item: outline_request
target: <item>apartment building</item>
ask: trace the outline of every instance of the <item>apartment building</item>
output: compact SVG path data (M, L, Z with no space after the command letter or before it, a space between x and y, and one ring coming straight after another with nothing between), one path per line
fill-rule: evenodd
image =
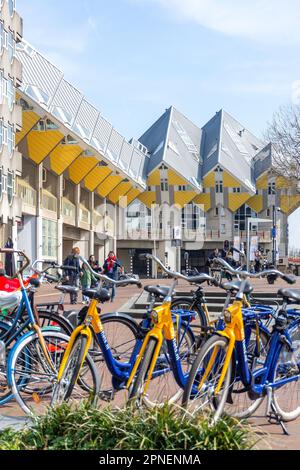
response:
M22 109L17 101L18 89L21 85L22 75L22 67L20 62L16 56L16 45L22 40L22 21L15 9L15 0L0 0L0 242L1 246L6 243L8 237L12 237L16 243L17 233L17 224L21 220L22 212L22 207L16 195L16 178L21 175L22 165L22 156L19 151L15 148L15 137L17 132L21 129L22 123Z

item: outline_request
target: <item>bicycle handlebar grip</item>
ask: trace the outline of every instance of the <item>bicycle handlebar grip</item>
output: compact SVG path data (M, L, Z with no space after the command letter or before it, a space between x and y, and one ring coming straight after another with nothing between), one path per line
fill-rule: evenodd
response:
M296 277L293 275L284 275L282 278L284 281L291 285L295 284L296 282Z
M57 277L50 275L46 274L45 277L49 282L59 282L59 279Z
M144 261L148 259L149 258L149 254L145 253L141 253L143 254L139 254L139 260Z

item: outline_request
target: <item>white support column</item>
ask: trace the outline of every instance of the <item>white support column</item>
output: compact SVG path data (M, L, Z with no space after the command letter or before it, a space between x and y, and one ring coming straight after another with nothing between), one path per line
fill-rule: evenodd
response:
M81 188L79 184L75 186L75 197L76 215L76 224L77 228L79 226L80 210L80 192Z
M43 174L43 164L41 163L37 168L37 205L36 210L37 208L36 229L36 259L42 259L42 252L43 234L42 223L43 217L42 200L43 180L42 182Z
M91 192L89 195L89 201L90 219L91 217L90 224L89 244L89 255L94 254L94 250L95 242L94 244L95 238L95 234L93 228L93 216L95 203L94 192Z
M57 216L58 217L57 224L57 237L58 243L57 256L57 260L59 264L63 264L63 217L62 212L63 190L63 177L62 175L58 177L57 188L58 213Z

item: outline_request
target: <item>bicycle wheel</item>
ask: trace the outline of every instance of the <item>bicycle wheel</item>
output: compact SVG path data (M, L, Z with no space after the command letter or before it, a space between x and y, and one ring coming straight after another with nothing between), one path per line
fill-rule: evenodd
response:
M27 414L43 414L51 403L52 394L57 381L57 374L66 348L69 340L69 337L59 332L53 331L43 331L43 335L47 350L52 362L53 370L49 364L38 337L36 333L24 336L15 346L10 355L8 363L8 379L15 397L22 410Z
M279 356L274 373L274 377L273 382L275 383L288 378L290 379L294 378L295 379L278 388L274 388L274 403L278 413L281 417L283 421L288 422L297 419L300 415L300 322L297 325L293 327L289 333L292 341L294 351L291 351L288 345L283 344Z
M141 404L142 395L147 377L148 372L151 364L152 359L157 343L157 342L154 338L150 338L140 365L138 373L134 380L130 389L129 388L129 393L128 398L130 402L135 401L136 404Z
M144 387L147 378L148 368L145 376L145 366L141 363L139 371L136 380L142 384L135 385L135 389L140 390L140 398L147 407L151 408L164 405L166 403L173 404L179 401L182 397L183 391L179 386L175 378L167 347L166 341L164 341L161 348L152 377L147 390L145 394L143 393ZM196 350L196 346L194 336L189 328L181 324L179 332L176 331L176 325L174 325L182 371L185 376L187 376L194 358ZM146 359L146 354L150 347L149 345L144 356Z
M213 418L215 422L219 419L223 412L227 398L231 381L232 371L232 361L230 361L221 389L216 397L215 390L218 384L223 367L225 358L228 350L228 339L215 335L208 340L200 350L194 362L184 391L182 403L183 407L187 408L192 414L210 410L213 414ZM206 378L204 375L211 360L213 360L213 362ZM205 378L200 390L199 387L204 378Z
M84 358L87 342L87 337L83 335L79 335L75 341L62 375L61 379L54 388L51 403L52 405L56 405L68 400L71 396L73 400L84 399L88 399L94 404L99 390L99 376L96 368L92 360L88 354Z
M241 419L245 419L251 416L259 407L264 402L264 397L256 399L251 399L243 384L239 379L239 377L235 377L230 391L230 395L232 402L227 401L224 408L224 412L229 415ZM258 357L257 350L256 326L252 326L251 329L251 334L247 348L248 358L248 362L250 370L254 371L255 369L263 367L266 359L269 342L269 338L265 332L260 329L259 333L260 349L260 353Z
M101 320L107 341L114 360L120 363L129 363L138 338L141 333L138 325L135 320L131 319L128 315L120 313L114 313L101 316ZM97 368L101 381L99 396L99 398L107 401L112 397L112 393L115 387L118 387L118 383L114 379L114 387L112 381L113 377L107 366L105 359L99 345L98 341L94 338L91 346L89 352ZM123 393L118 393L117 404L121 405L126 402L127 395L125 389Z

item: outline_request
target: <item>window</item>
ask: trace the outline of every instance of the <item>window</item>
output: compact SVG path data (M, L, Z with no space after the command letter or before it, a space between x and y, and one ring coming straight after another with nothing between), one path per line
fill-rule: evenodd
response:
M186 191L187 189L188 188L184 185L179 185L178 187L178 191Z
M233 188L233 193L241 193L241 188L239 187L235 187L237 188Z
M0 168L0 201L2 200L3 190L3 170L4 169Z
M218 182L217 184L216 182L216 188L215 186L216 193L223 193L223 182Z
M6 83L6 89L7 87L6 93L8 105L10 110L12 110L14 103L14 83L12 78L8 78L7 82Z
M13 153L14 147L14 130L13 126L9 124L7 129L7 143L9 156L11 157Z
M13 16L15 9L15 0L8 0L9 13L11 17Z
M276 182L271 182L273 183L269 183L268 188L268 194L271 195L276 195Z
M42 224L42 253L43 257L52 258L57 259L57 249L58 245L57 234L57 223L58 222L46 219L43 219Z
M226 225L225 224L221 224L220 228L221 234L225 234L226 232Z
M271 213L270 209L267 209L267 217L270 217L270 211Z
M168 180L166 179L162 179L161 182L161 190L164 191L168 191L169 189L168 184Z
M8 53L10 61L11 62L12 62L15 54L15 40L13 34L14 33L10 30L9 29L7 40Z
M215 216L218 217L219 215L219 209L217 206L215 209Z
M0 119L0 151L2 150L3 142L3 121L4 120Z
M34 128L34 130L40 131L41 132L45 131L45 122L44 120L40 120L36 125Z
M4 95L4 75L3 70L0 70L0 104L2 104Z
M49 119L46 119L46 130L53 130L58 129L58 126Z
M78 142L73 136L69 135L68 135L63 139L62 144L66 145L73 144L78 144Z
M8 171L7 174L7 193L8 201L9 205L11 205L13 201L14 193L14 173L10 171Z
M5 34L4 25L2 21L0 21L0 54L2 54L5 46L5 38L6 38Z

